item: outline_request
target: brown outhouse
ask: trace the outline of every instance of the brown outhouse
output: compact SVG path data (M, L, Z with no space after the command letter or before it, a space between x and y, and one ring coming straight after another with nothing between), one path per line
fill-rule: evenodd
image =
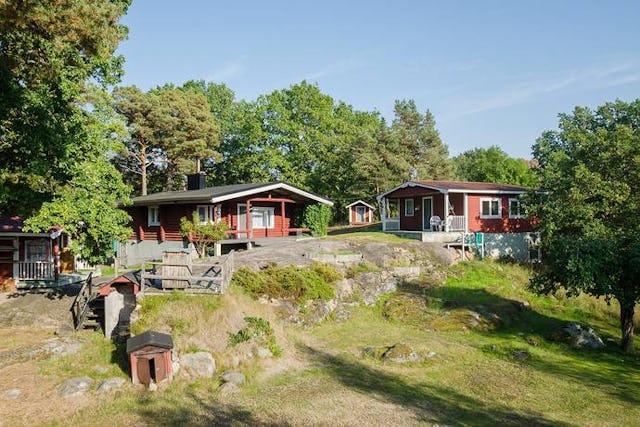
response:
M141 384L148 385L152 382L157 384L165 380L170 380L172 376L172 353L173 343L170 335L154 331L147 331L139 335L132 337L127 340L127 354L129 355L130 361L132 380L133 384Z

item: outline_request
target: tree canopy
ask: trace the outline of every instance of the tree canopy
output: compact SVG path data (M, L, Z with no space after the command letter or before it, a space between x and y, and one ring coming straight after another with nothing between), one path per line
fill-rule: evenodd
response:
M535 183L535 173L529 162L523 159L512 158L500 148L494 145L488 148L476 148L465 152L453 158L453 162L456 177L462 181L505 183L526 186L533 186Z
M161 184L164 190L180 189L184 187L183 174L196 172L202 160L217 161L221 157L216 150L219 144L219 128L206 97L201 93L202 87L187 85L182 89L167 85L144 93L136 87L119 87L114 90L114 107L125 119L130 136L125 139L124 148L114 160L130 184L139 189L141 195L147 194L149 170L151 171L157 185Z
M640 224L637 215L640 210L640 99L629 103L621 101L606 104L593 111L587 108L577 107L572 114L560 114L559 131L546 131L536 142L533 148L535 158L539 163L538 173L541 187L531 198L529 209L540 221L543 239L544 268L532 279L531 286L535 291L547 293L564 287L571 296L581 292L619 301L622 339L622 346L626 351L633 348L633 318L635 306L640 299Z
M112 239L124 239L128 233L128 215L119 209L119 204L127 202L129 190L122 184L122 178L107 159L114 148L114 134L116 123L106 107L103 86L117 82L121 74L122 58L113 54L120 40L126 37L127 29L117 22L127 9L129 2L114 0L23 1L9 0L0 3L0 154L0 214L28 216L26 229L48 231L52 225L60 225L83 245L80 255L93 262L109 257ZM98 83L99 87L88 84L91 80ZM84 227L83 233L77 233L78 227Z

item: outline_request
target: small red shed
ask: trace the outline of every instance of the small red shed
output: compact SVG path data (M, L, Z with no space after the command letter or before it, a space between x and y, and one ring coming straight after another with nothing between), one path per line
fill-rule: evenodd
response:
M152 382L159 383L172 378L172 353L173 343L170 335L154 331L147 331L127 340L127 353L130 357L130 361L132 380L133 384L143 384L147 386Z
M349 212L349 224L352 225L368 224L372 223L373 219L373 212L375 209L373 206L361 200L359 200L346 206Z

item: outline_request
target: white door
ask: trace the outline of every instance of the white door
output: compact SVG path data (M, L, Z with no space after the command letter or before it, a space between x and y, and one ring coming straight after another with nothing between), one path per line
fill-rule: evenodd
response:
M365 211L366 213L366 208L363 206L356 206L356 222L361 223L362 223L366 222Z

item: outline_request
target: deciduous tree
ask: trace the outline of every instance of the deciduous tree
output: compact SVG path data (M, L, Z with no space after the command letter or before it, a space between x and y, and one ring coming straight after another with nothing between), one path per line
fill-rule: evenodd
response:
M453 162L455 169L455 174L458 179L465 181L502 183L526 186L533 186L535 183L535 173L531 166L531 163L523 159L512 158L500 148L497 146L492 146L488 148L478 148L467 151L453 158Z
M579 107L571 114L560 114L559 131L546 131L536 142L533 148L535 158L539 163L538 173L541 185L540 190L531 196L529 212L539 218L543 236L544 268L531 280L531 288L542 293L553 292L560 288L566 289L571 296L582 292L609 300L616 299L620 306L621 345L626 352L633 349L634 309L640 298L640 223L637 218L640 211L640 99L630 103L619 101L603 105L595 111Z

